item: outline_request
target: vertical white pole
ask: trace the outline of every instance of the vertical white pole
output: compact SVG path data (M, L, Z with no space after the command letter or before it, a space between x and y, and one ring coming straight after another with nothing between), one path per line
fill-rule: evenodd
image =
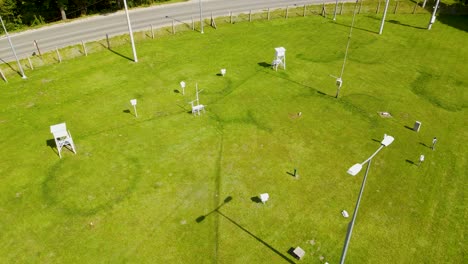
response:
M8 81L2 70L0 68L0 74L3 80L8 83Z
M198 83L196 83L196 95L197 105L199 105L198 89Z
M58 48L56 47L57 58L58 58L59 63L63 62L62 61L62 59L59 52Z
M436 14L439 4L439 0L437 0L436 3L435 8L434 6L434 10L432 14L431 19L428 26L428 30L430 30L433 24L434 22L435 24Z
M383 32L384 25L387 12L389 4L389 0L386 0L385 8L384 11L381 24L379 32L379 34L382 34Z
M27 57L29 64L29 65L32 71L34 69L31 61L29 56Z
M205 33L204 32L203 27L203 20L202 16L203 18L202 11L202 2L203 1L199 0L199 4L200 16L200 20L201 34Z
M337 9L338 4L338 0L336 0L334 11L334 13L333 20L336 21Z
M136 50L134 41L132 29L130 21L130 17L129 16L127 4L126 0L124 0L124 4L126 15L128 26L129 32L132 48L133 53L134 57L134 62L138 62Z
M348 37L347 45L346 47L344 59L339 80L342 82L345 66L348 54L349 47L352 35L352 31L354 26L355 19L357 6L359 0L356 0L354 8L352 21L349 34ZM341 85L340 85L338 86L337 87L337 92L335 98L338 98L341 87Z
M85 56L89 55L87 54L87 50L84 42L82 40L81 42Z
M1 22L6 35L16 60L21 74L23 79L25 79L27 78L20 63L13 45L10 37L4 24L3 20L0 15L0 20Z
M172 34L175 34L175 19L172 19Z
M134 106L135 116L138 117L136 106L135 104Z

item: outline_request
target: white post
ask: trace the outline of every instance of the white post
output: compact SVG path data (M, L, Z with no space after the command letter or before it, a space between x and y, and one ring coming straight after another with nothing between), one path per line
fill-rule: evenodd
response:
M3 20L0 15L0 20L1 22L7 38L11 48L16 60L21 74L23 79L25 79L27 78L20 63L13 45L10 37L4 24Z
M137 104L137 99L131 99L130 101L132 105L134 108L135 113L135 117L138 117L137 112L136 106Z
M203 18L202 11L202 2L203 1L199 0L199 4L200 16L200 20L201 34L205 33L204 32L203 27L203 20L202 16Z
M8 83L8 81L2 70L0 68L0 74L3 80Z
M130 17L129 16L127 4L126 0L124 0L124 4L126 15L129 32L132 48L134 58L134 62L138 62L136 50L134 41L132 29L130 21Z
M172 34L175 34L175 19L172 19Z
M338 0L336 0L334 11L334 13L333 20L336 21L337 9L338 4Z
M153 40L154 38L154 29L152 24L150 25L151 29L151 34Z
M439 4L439 0L437 0L436 3L435 8L434 6L434 10L432 14L431 19L428 26L428 30L430 30L432 26L435 22L436 18L436 14Z
M184 95L185 94L185 90L186 84L183 80L182 82L181 80L180 85L182 89L182 94Z
M382 34L384 26L386 16L389 4L389 0L386 0L386 2L383 15L381 24L379 32L379 34Z
M62 59L59 52L58 48L56 47L57 58L58 58L59 63L63 62L62 61Z
M29 56L27 57L29 64L29 65L32 71L34 69L30 58Z
M352 35L352 32L354 25L356 13L357 5L359 1L360 0L356 0L354 8L352 21L349 34L346 48L345 53L344 59L341 71L340 77L336 79L337 88L337 92L335 98L338 98L339 94L343 81L343 76L346 62L349 48L350 43Z
M197 105L199 105L198 89L198 83L196 83L196 97Z
M84 42L82 40L81 42L83 49L83 51L86 57L88 55L87 52L87 50Z

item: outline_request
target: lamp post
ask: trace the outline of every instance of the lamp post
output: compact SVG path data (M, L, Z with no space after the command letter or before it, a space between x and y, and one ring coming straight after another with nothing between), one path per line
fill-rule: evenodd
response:
M202 15L203 17L202 12L202 2L203 1L199 0L199 6L200 14L200 18L201 34L205 33L204 32L203 27L203 20Z
M333 21L336 21L337 9L338 4L338 0L336 0L335 7L334 8L334 12Z
M433 24L435 23L436 19L436 15L439 4L439 2L441 1L437 0L432 14L431 19L428 26L428 30L430 30L431 29Z
M21 75L23 79L26 79L27 77L24 72L15 50L10 37L8 33L5 25L0 15L0 20L2 25L5 32L5 34L8 40L13 53L17 62Z
M355 164L349 169L348 169L347 173L353 176L357 175L365 164L367 163L367 166L364 178L363 179L358 197L351 222L350 222L343 250L341 257L340 263L343 264L345 261L347 251L351 237L353 229L357 215L361 199L364 189L368 174L372 159L382 148L390 145L394 141L393 137L388 135L384 135L384 139L381 142L381 146L367 159L364 162Z
M359 1L360 0L356 0L354 7L353 16L349 34L348 37L347 45L346 47L344 59L340 75L336 80L337 90L335 98L338 98L343 82L343 76L346 62L348 54L349 47L350 43L355 20L357 5Z
M389 4L389 1L391 0L386 0L385 8L384 11L382 19L380 28L379 32L380 36L383 32L384 25L387 12Z
M129 32L132 48L134 58L134 62L138 62L136 50L134 41L132 29L131 25L128 11L127 4L126 0L124 0L124 7L125 9L128 26Z

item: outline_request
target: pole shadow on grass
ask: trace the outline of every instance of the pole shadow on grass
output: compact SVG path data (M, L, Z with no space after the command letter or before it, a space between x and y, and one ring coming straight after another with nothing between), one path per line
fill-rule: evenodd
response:
M290 259L279 251L263 240L255 235L245 228L221 212L219 211L217 211L218 214L222 216L236 226L249 235L262 244L281 257L289 263L295 263L294 261Z
M414 131L414 129L413 128L406 125L404 127L412 131Z
M228 203L233 199L232 196L227 196L224 200L222 204L221 204L216 208L210 212L204 215L198 217L196 220L197 223L201 223L205 218L213 213L218 211L221 207Z
M20 72L14 68L13 67L11 64L0 58L0 59L3 63L4 64L8 66L8 67L19 75L22 76L21 72Z
M264 73L269 74L275 77L280 78L287 81L291 82L300 86L308 88L323 96L327 96L330 97L335 98L335 96L329 95L312 87L306 85L293 80L287 78L278 74L274 74L278 72L275 71L273 70L271 71L263 71ZM267 64L264 62L260 62L262 63L258 63L261 67L262 65L260 64ZM269 66L267 67L271 67L270 63Z
M258 237L227 216L218 210L221 208L221 207L228 203L233 199L232 196L229 196L224 199L223 203L219 205L219 206L210 212L204 215L198 217L195 221L198 223L200 223L204 221L206 217L216 212L217 214L222 216L229 221L251 236L277 254L290 263L295 263L295 262L291 260L286 256ZM260 199L257 197L252 197L251 200L255 198Z
M432 147L430 147L424 143L423 142L419 142L419 144L425 147L430 148Z
M412 161L408 159L406 159L406 162L410 164L414 165L416 164Z
M377 31L374 31L367 29L354 26L353 25L353 29L367 32L375 34L379 34L378 33ZM345 24L343 24L339 23L335 21L334 24L342 26L349 28L352 26Z
M104 48L117 55L121 57L131 61L133 62L133 59L122 54L113 50L113 49L108 47L102 43L100 43Z
M397 25L406 26L404 27L409 27L417 29L425 29L427 28L415 26L407 24L401 23L400 21L394 20L388 20L387 22Z

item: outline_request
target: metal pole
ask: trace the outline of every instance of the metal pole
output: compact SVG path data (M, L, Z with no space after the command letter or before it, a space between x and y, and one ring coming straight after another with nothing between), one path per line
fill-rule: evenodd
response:
M333 20L336 21L337 9L338 4L338 0L336 0L334 11L334 13Z
M132 48L134 58L134 62L138 62L137 55L136 51L135 46L132 29L131 26L128 10L127 4L126 0L124 0L124 7L125 9L128 26L129 32Z
M357 4L358 4L359 0L356 0L353 13L352 23L351 25L349 34L346 48L345 53L345 55L342 67L341 73L339 78L342 82L342 78L344 73L345 66L349 48L353 28L355 20ZM341 85L340 84L337 88L337 92L335 98L338 98L341 87Z
M361 199L364 189L369 170L371 163L371 159L370 159L367 166L365 175L363 179L359 194L356 205L354 210L352 219L349 225L349 227L346 238L342 254L340 262L340 264L343 264L345 261L346 255L351 237L353 229L357 215Z
M389 4L389 0L386 0L385 8L384 11L381 24L379 32L379 34L382 34L384 26L386 16Z
M1 22L6 35L16 60L21 74L23 79L25 79L27 78L20 63L13 45L10 37L8 33L2 18L0 15L0 20Z
M200 0L199 1L200 17L201 34L205 33L204 32L203 27L202 10L202 1Z
M428 30L430 30L433 24L434 22L435 24L436 14L439 4L439 0L437 0L436 3L435 7L434 8L433 14L432 14L430 22L428 26Z

